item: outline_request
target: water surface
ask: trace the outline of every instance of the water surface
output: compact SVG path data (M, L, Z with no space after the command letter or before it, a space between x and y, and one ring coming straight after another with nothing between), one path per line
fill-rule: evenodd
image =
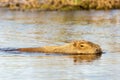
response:
M92 55L83 55L77 56L73 55L67 56L69 55L46 55L42 53L41 54L35 53L34 54L28 53L12 52L8 52L0 51L0 80L119 80L120 78L120 67L119 69L120 63L120 10L102 11L66 11L60 12L55 11L49 12L51 11L44 12L46 11L38 12L31 12L11 11L4 9L0 9L0 48L10 48L31 47L35 47L49 45L60 45L64 44L68 41L75 40L88 40L98 44L102 47L104 54L98 56Z

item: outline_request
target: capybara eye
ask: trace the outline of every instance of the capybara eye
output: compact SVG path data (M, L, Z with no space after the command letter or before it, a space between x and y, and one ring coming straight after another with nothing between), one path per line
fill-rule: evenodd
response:
M84 45L80 45L80 47L84 47Z

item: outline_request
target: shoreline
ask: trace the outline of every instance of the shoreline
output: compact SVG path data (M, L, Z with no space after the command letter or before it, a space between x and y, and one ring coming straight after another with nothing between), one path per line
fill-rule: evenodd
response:
M0 7L3 8L7 8L11 10L31 10L46 11L57 11L55 10L60 11L64 10L62 11L77 10L92 10L90 9L97 10L107 10L116 9L120 9L120 0L104 0L106 1L102 0L81 0L77 3L72 3L63 1L65 2L62 2L62 0L49 0L49 1L47 0L43 2L41 2L37 0L28 0L30 1L25 0L21 1L17 0L9 1L11 0L4 0L0 1ZM48 1L47 3L45 2Z

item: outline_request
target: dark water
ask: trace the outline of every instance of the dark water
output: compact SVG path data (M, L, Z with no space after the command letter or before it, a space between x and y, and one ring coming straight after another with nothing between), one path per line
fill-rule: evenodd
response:
M75 56L73 55L69 56L65 55L48 55L40 54L34 53L36 54L24 53L8 52L0 51L0 80L119 80L120 78L120 23L120 10L102 11L78 11L58 12L54 11L50 12L49 11L45 12L44 11L40 12L31 12L11 11L3 9L0 9L0 48L10 48L31 47L35 47L49 45L61 45L66 43L66 41L76 40L80 40L82 39L91 41L100 45L105 53L100 56L90 55L86 56L86 55Z

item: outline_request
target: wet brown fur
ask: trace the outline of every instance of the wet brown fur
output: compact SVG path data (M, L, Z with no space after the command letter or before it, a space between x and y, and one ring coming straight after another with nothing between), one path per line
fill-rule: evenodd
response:
M88 41L82 40L78 40L80 41L74 41L70 43L60 46L47 46L43 47L29 48L20 48L17 50L24 52L37 52L50 53L48 54L52 53L67 54L98 54L102 52L102 51L99 45L93 43Z

